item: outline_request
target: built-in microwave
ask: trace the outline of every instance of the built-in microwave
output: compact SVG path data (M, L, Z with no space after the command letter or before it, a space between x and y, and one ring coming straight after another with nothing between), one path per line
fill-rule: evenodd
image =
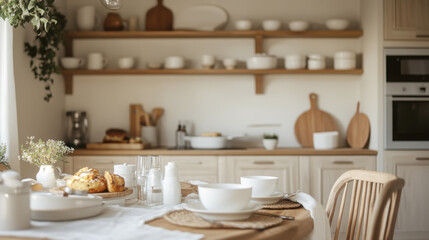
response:
M429 49L385 49L385 127L385 149L429 149Z

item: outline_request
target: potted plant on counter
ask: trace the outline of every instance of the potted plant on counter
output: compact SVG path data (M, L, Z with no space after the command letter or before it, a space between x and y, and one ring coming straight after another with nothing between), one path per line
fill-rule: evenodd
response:
M50 139L45 142L40 139L36 142L32 140L34 140L34 136L27 138L26 144L26 148L23 146L21 146L21 156L19 156L19 159L30 163L39 167L39 171L36 176L36 180L45 188L51 188L56 186L56 180L61 174L61 168L52 166L56 163L60 161L65 161L68 154L72 153L75 149L67 147L63 141L57 141Z
M263 143L264 147L268 150L272 150L277 147L278 141L278 136L275 134L264 134L263 139Z

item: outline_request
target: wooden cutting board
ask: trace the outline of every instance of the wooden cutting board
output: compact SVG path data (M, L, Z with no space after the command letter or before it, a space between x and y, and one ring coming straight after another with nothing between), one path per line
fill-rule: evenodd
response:
M295 124L295 135L299 143L304 147L313 147L313 132L337 131L337 127L335 122L331 115L317 108L317 94L313 93L309 95L310 101L310 110L303 113L299 116Z
M364 148L368 140L370 132L370 125L368 117L364 114L359 112L360 103L358 101L357 105L357 109L355 114L351 120L348 126L347 133L347 141L350 147L355 148Z
M103 198L114 198L127 196L133 193L133 190L129 188L124 188L126 189L122 192L107 192L95 193L91 193L91 194L99 196Z
M144 149L150 147L146 144L140 143L88 143L86 146L87 149L107 150L139 150Z
M157 0L157 3L158 2L156 6L148 10L146 14L146 30L149 31L169 31L173 30L173 14L171 10L167 8L163 5L163 0Z

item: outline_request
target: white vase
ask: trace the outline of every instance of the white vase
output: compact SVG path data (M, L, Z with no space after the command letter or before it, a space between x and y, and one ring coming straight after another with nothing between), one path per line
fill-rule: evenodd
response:
M278 140L276 139L263 139L263 143L264 147L268 150L274 150L272 149L276 148Z
M36 180L41 184L42 184L43 188L51 188L56 186L56 180L61 174L61 170L59 167L55 167L52 165L41 165L39 171L36 176Z

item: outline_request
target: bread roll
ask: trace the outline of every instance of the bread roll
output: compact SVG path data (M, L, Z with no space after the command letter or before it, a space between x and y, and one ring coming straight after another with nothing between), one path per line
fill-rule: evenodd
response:
M113 174L107 171L105 171L104 176L107 182L107 188L109 192L121 192L125 190L125 179L120 176L116 174Z
M72 189L82 191L88 191L88 193L97 193L106 191L107 187L106 179L103 176L99 175L99 173L97 169L90 168L86 167L85 167L76 172L74 176L67 180L67 186Z
M103 140L104 143L122 143L127 142L128 138L127 133L125 130L112 128L107 130L106 129L106 134Z
M203 133L202 136L206 136L211 137L221 136L221 133L215 132L205 132L207 133Z

